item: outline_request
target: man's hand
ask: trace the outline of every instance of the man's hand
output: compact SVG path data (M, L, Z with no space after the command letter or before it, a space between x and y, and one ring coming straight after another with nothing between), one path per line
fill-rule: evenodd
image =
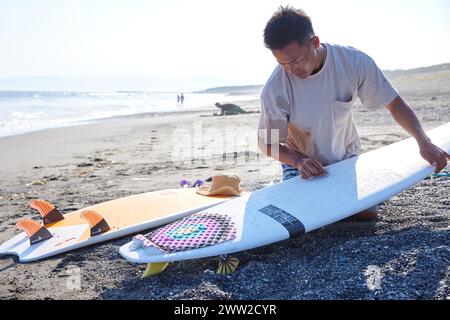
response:
M408 132L411 136L415 138L419 146L421 156L433 166L435 166L435 173L437 173L447 166L447 159L450 159L449 154L433 144L429 138L426 135L417 117L414 112L400 96L397 96L386 108L389 110L397 123Z
M446 167L447 163L447 159L450 159L450 155L446 152L429 141L425 141L419 144L420 152L421 156L433 166L435 166L435 173L437 173Z
M287 147L283 144L273 145L268 145L263 142L259 139L259 147L262 152L268 156L273 158L283 163L285 163L299 170L301 175L301 178L305 179L309 179L318 176L323 176L327 174L326 170L323 167L319 161L313 158L307 156L298 152L294 151Z
M315 159L307 157L300 159L296 161L296 168L300 171L302 180L303 179L308 179L319 176L323 176L327 174L326 170L323 167L320 162Z

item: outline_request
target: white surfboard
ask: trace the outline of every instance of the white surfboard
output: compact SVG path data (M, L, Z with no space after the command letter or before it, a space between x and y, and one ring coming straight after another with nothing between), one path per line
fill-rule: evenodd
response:
M331 165L327 167L328 176L306 180L294 178L240 197L202 211L189 217L152 231L144 237L147 241L139 241L139 237L121 247L120 254L131 263L159 263L224 255L258 247L295 237L343 219L384 201L412 186L431 174L434 168L421 157L416 142L410 138ZM450 122L427 133L433 142L450 153ZM219 239L213 239L207 228L215 228L210 233L220 232ZM212 218L212 223L207 220Z

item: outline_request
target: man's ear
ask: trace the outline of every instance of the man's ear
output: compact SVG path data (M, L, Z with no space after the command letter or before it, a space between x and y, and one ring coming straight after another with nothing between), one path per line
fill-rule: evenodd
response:
M320 46L320 40L318 36L312 36L311 41L312 44L314 49L318 49Z

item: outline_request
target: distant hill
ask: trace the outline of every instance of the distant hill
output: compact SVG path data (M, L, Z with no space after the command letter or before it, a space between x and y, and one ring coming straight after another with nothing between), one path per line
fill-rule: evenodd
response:
M450 79L450 63L443 64L404 70L383 70L383 72L389 80L390 79L396 85L405 85L414 86L417 82L428 81L430 86L433 86L435 81L447 80ZM257 94L263 89L263 85L247 85L245 86L227 86L210 88L202 91L198 91L195 93L226 93L230 95Z
M421 95L425 94L434 95L439 95L449 91L450 85L450 65L449 63L443 64L426 67L404 70L385 71L384 73L394 86L398 90L402 93L406 93L416 95Z
M440 73L449 73L450 71L450 63L444 63L446 64L432 65L434 66L423 67L405 70L387 70L383 71L386 76L387 77L392 80L401 77L415 75L419 74Z
M259 93L263 86L264 85L248 85L244 86L227 86L210 88L202 91L198 91L195 93L218 93L239 94L255 94Z

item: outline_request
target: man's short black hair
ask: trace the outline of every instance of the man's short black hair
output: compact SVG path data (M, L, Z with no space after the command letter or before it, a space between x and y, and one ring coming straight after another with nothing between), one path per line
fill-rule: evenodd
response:
M294 41L303 46L307 44L314 32L310 18L302 9L294 9L288 6L284 7L281 6L278 11L274 13L274 14L268 22L264 30L264 42L266 47L272 50L280 50Z

